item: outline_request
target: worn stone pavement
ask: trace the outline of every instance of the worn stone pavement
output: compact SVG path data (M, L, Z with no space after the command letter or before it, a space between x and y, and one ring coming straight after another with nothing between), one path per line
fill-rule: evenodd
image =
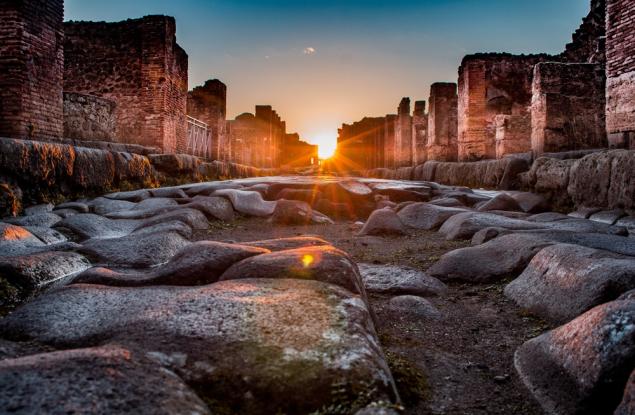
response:
M420 182L322 177L268 177L115 193L94 199L30 207L19 217L0 221L0 298L3 317L0 321L0 413L51 413L390 414L408 411L408 391L398 388L376 330L387 316L404 316L441 325L449 312L436 308L431 298L446 298L455 283L480 288L488 284L504 284L504 296L519 310L546 321L553 329L542 332L516 349L514 364L520 380L545 413L567 414L633 413L635 342L635 219L623 211L585 209L575 212L553 212L542 197L524 192L492 192ZM323 237L301 236L233 243L216 241L214 231L246 216L280 227L303 225L345 226L351 238L383 237L395 244L414 232L433 231L449 241L470 241L438 258L427 270L357 262ZM370 295L387 296L390 300L375 311ZM442 378L433 380L432 388L448 389ZM446 413L442 407L427 407L431 413Z

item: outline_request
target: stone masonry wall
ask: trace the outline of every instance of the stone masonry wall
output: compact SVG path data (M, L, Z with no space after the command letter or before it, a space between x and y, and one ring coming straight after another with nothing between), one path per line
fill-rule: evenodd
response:
M187 56L175 41L175 19L164 16L147 16L143 18L114 23L96 22L68 22L64 24L65 35L64 52L65 56L64 75L64 91L94 95L113 100L117 103L116 112L117 124L116 141L159 147L165 152L174 152L185 149L187 129L186 120L187 86Z
M63 0L0 0L0 135L17 138L46 139L61 137L63 130L62 113L63 45L63 17L64 11Z
M396 163L395 152L395 133L397 122L397 115L391 114L385 116L384 131L384 167L389 168L395 168Z
M533 69L537 63L558 58L546 55L477 54L465 56L459 69L458 138L458 157L460 161L471 161L496 158L496 130L495 117L500 114L511 115L522 115L528 113L531 102L532 91ZM528 138L532 132L528 129L523 132Z
M106 141L111 142L115 140L116 136L116 124L115 111L116 105L113 101L94 96L67 92L64 95L64 138L91 141Z
M533 95L531 111L532 129L532 151L538 156L546 152L556 152L607 147L605 120L605 74L601 64L576 64L547 62L538 64L535 68L533 86Z
M607 131L612 145L635 149L635 0L607 0L607 37L606 42L607 65L606 69L607 79L607 98L606 115Z
M458 114L457 104L458 106L457 84L453 83L436 83L431 85L430 96L430 103L428 121L428 139L427 148L428 160L447 161L456 161L458 153L457 142Z

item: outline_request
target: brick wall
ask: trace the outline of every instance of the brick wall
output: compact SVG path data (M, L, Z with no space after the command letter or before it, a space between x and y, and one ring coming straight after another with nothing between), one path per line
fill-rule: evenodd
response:
M74 93L65 92L63 105L64 113L64 138L91 141L107 141L111 142L115 140L116 128L116 124L115 111L116 105L113 101L94 96Z
M606 43L607 65L606 69L607 79L607 95L606 118L607 129L611 142L615 145L635 149L635 0L607 0L607 38Z
M605 120L605 76L602 64L575 64L550 62L538 64L535 69L531 114L532 126L531 147L535 155L540 155L545 152L556 152L607 147Z
M436 83L431 85L430 96L430 105L428 119L429 124L428 131L428 141L427 146L428 160L449 161L457 161L457 150L458 107L457 84L453 83Z
M473 161L483 159L492 159L496 157L496 130L495 117L500 114L509 115L522 115L528 113L531 102L533 73L534 66L540 62L559 58L546 55L478 54L465 56L459 69L458 134L458 157L460 161ZM529 137L531 133L529 129L524 133Z
M65 59L64 70L64 90L103 97L114 101L117 105L116 110L117 126L116 135L117 141L158 147L167 153L185 151L187 130L186 117L187 89L187 55L175 41L176 26L174 18L163 16L147 16L142 18L113 23L97 22L68 22L64 24L65 35L64 50Z
M62 84L63 74L63 0L0 0L0 135L15 138L48 139L61 137L63 130Z
M204 85L195 88L188 93L187 108L187 113L192 117L201 120L207 124L211 131L212 158L216 160L228 160L228 147L226 129L226 106L227 88L225 84L220 81L215 79L206 81Z

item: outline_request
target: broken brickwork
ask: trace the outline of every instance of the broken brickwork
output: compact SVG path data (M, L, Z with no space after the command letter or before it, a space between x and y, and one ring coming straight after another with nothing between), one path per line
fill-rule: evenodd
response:
M187 111L188 115L201 121L207 124L210 132L211 144L211 157L215 160L229 160L227 136L226 131L226 108L227 88L225 84L218 80L207 80L203 86L198 86L188 93L187 106Z
M41 140L60 138L63 132L63 23L64 7L63 0L0 0L0 136Z
M484 159L492 159L496 157L496 116L500 114L505 115L526 115L530 109L532 94L533 71L536 64L544 61L557 60L557 57L546 55L477 54L466 56L463 60L459 72L458 112L459 116L458 127L458 160L463 161L472 161ZM528 127L525 131L519 132L530 138L531 132Z
M533 96L531 110L531 148L537 157L545 152L558 152L584 149L607 148L605 117L605 77L603 65L597 64L577 64L548 62L538 64L535 69L533 84Z
M142 18L113 23L99 22L68 22L64 24L65 35L64 50L64 91L94 95L109 99L116 103L117 141L160 147L165 153L185 152L187 131L186 110L188 83L188 56L176 42L176 24L174 18L165 16L146 16Z

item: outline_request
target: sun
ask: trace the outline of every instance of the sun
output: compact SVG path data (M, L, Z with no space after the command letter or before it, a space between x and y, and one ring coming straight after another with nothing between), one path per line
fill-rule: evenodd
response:
M336 134L323 133L318 135L311 141L319 146L318 149L318 157L321 159L328 159L334 156L337 148L337 138Z

